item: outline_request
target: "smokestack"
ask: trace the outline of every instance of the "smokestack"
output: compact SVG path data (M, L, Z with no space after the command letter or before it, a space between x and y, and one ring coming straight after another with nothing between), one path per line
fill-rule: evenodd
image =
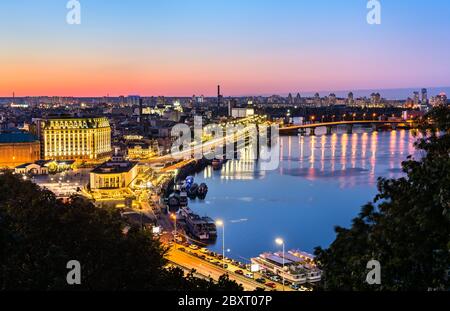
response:
M221 99L220 85L218 85L218 95L217 102L218 108L220 107Z

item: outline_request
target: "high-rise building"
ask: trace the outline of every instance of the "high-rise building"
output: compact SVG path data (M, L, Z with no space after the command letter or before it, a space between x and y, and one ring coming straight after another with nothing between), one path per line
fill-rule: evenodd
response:
M419 92L415 91L413 94L413 100L414 104L416 107L419 106L420 102L420 97Z
M332 92L329 96L328 101L328 105L332 106L336 104L336 95L333 93Z
M128 106L132 107L133 106L139 105L140 97L141 96L135 95L131 95L127 97L127 102Z
M110 156L112 151L111 146L111 128L108 119L103 117L95 118L56 117L58 118L41 119L38 126L42 127L37 131L40 133L41 146L42 145L43 158L47 160L79 160L94 161L106 158Z
M428 96L427 89L425 88L423 88L421 92L422 96L422 104L424 104L428 103Z
M321 105L321 101L320 94L318 93L316 93L314 97L314 106L319 107Z
M347 101L347 105L352 106L353 106L354 102L354 96L353 92L349 92L348 95Z
M447 106L448 104L448 100L447 95L443 92L436 96L435 105L436 106Z
M292 95L290 92L287 99L288 104L292 105L293 103L294 105L294 100Z
M302 104L302 99L300 93L297 93L295 100L295 104L300 105L298 104Z

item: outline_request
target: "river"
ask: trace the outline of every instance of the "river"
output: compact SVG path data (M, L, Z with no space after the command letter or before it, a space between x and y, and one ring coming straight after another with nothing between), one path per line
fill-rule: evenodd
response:
M285 239L286 249L299 249L312 253L316 246L328 247L335 237L334 229L335 225L348 227L359 212L362 205L372 200L377 192L377 177L396 178L402 176L401 163L411 154L415 153L414 144L415 138L410 131L402 130L387 132L372 132L368 129L359 128L351 135L345 134L343 128L331 136L322 135L299 137L279 137L280 155L280 163L278 169L270 171L261 171L257 162L245 159L226 162L221 171L215 171L210 167L195 176L197 183L205 182L210 189L205 201L190 201L190 208L200 215L207 215L214 219L222 219L225 223L225 246L228 256L236 259L247 260L263 252L280 250L274 241L278 237ZM219 236L215 244L208 248L222 253L222 228L218 227Z

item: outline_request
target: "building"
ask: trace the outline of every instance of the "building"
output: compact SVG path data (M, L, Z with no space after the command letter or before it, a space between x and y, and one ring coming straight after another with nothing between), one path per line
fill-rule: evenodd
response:
M111 128L108 119L103 117L97 118L82 118L64 117L62 118L50 118L39 121L38 131L41 135L41 142L42 146L41 151L44 159L53 160L76 160L95 161L109 157L111 154Z
M40 143L37 137L29 133L17 131L10 131L12 132L0 133L0 168L14 168L25 163L32 163L40 159Z
M255 111L254 108L232 108L231 112L231 116L234 118L247 118L247 117L255 115Z
M124 189L128 188L138 175L138 167L137 162L123 161L111 161L106 162L91 171L90 176L90 191L107 190L117 190Z
M48 167L44 165L42 165L38 162L34 162L36 163L26 163L16 167L15 169L15 173L18 174L22 174L41 175L47 175L49 172Z
M423 88L421 91L422 97L421 102L422 100L422 104L427 104L428 102L428 93L426 88Z
M447 106L448 104L448 99L445 93L442 92L434 98L433 102L433 106Z
M347 101L347 105L352 106L354 105L354 96L353 92L349 92L348 94Z
M127 144L127 154L129 159L134 160L142 160L149 159L159 154L158 146L158 142L157 141L153 141L148 143L146 142L132 142Z

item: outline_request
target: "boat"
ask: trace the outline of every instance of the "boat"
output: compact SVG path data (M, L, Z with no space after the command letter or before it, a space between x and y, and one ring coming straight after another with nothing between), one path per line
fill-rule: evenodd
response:
M180 209L180 213L184 218L186 223L186 227L190 235L199 240L204 241L214 241L217 237L217 230L215 222L209 217L202 217L196 214L190 209L188 207L184 207Z
M313 256L303 252L297 251L291 251L289 252L264 253L255 258L251 259L252 264L259 266L260 270L266 271L281 277L293 284L299 285L307 283L314 283L320 281L322 273L315 265L313 261L314 260ZM307 254L307 258L303 255Z
M200 200L204 200L205 199L208 192L208 188L206 184L204 183L203 183L199 185L197 192L197 196Z
M195 200L197 198L198 184L195 183L193 184L192 185L187 192L188 197L193 200Z

